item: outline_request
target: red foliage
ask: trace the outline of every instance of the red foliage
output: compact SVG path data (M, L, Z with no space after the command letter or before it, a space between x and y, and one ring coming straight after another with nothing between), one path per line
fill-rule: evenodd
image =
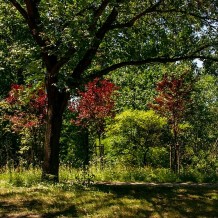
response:
M29 128L39 126L45 123L46 109L47 101L47 97L43 87L40 88L36 90L32 89L31 90L31 86L27 86L15 84L11 84L11 91L10 89L9 96L4 100L10 105L11 111L7 114L4 117L12 123L12 128L16 131L18 131L23 128Z
M72 112L76 112L77 116L75 120L73 121L76 125L86 127L94 126L96 131L99 133L104 130L105 118L114 116L113 110L114 106L114 99L111 97L113 96L115 91L118 89L113 83L108 80L104 79L105 80L99 80L101 79L97 78L93 80L95 81L90 82L85 86L85 90L84 92L80 91L78 92L79 96L78 100L72 102L69 108Z
M175 120L178 120L182 118L187 107L187 105L190 101L190 96L191 86L184 79L185 74L177 78L170 76L164 75L163 79L159 82L157 84L156 89L158 92L158 96L154 98L154 102L153 104L149 104L149 108L150 107L157 111L164 116L167 117L170 122L175 122Z
M31 109L32 109L35 114L39 116L42 120L44 120L46 115L47 96L44 89L43 88L39 88L41 89L36 90L31 97L29 104L30 108Z
M7 102L11 104L13 104L18 101L19 95L19 94L23 89L24 88L23 85L13 84L11 85L11 89L9 93L9 96L5 99L6 101Z
M192 90L193 80L185 76L189 76L186 71L184 74L177 78L170 76L165 75L161 81L157 85L156 89L158 93L158 96L154 98L154 103L148 106L152 108L167 119L172 131L173 135L173 140L170 146L170 166L176 173L179 172L180 166L180 151L179 136L180 130L179 125L184 118L189 104L191 101L191 96L190 94Z

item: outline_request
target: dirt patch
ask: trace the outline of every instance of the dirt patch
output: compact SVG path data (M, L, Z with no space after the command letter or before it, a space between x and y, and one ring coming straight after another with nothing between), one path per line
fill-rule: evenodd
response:
M136 182L112 182L107 181L103 182L95 182L94 184L98 185L115 186L137 186L154 187L188 187L205 187L214 188L218 188L218 183L188 183L190 182L182 183L154 183Z

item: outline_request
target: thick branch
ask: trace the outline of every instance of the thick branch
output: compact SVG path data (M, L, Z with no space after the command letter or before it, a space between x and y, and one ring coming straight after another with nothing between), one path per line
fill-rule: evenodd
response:
M89 28L92 32L94 30L96 29L96 25L98 20L101 16L105 10L109 3L109 0L103 0L100 6L95 10L94 15L94 19L92 23Z
M135 22L147 14L153 12L155 12L159 6L163 1L164 0L159 0L157 3L151 6L142 12L133 17L131 20L125 23L118 24L111 26L111 29L119 29L117 28L121 29L119 28L132 27L135 23Z
M95 11L94 15L95 19L98 19L102 14L109 3L109 0L103 0L101 4L97 10Z
M193 12L186 11L182 10L174 9L171 9L167 10L156 10L157 13L180 13L185 15L189 15L193 17L198 18L203 20L207 20L214 21L218 22L218 18L211 17L206 15L202 16Z
M28 15L24 8L15 0L9 0L12 4L20 13L24 18L26 20L28 20Z
M105 36L105 34L109 31L112 24L115 21L118 14L117 10L114 8L110 14L107 19L102 26L97 32L94 40L93 41L92 45L86 52L83 57L78 64L74 70L72 76L75 78L79 78L82 73L89 67L92 61L95 56L100 45Z
M96 72L92 74L87 78L92 79L93 79L97 77L101 77L109 73L110 72L126 66L138 66L153 63L167 63L179 61L185 60L202 59L206 59L218 62L218 57L214 57L201 55L186 55L188 56L175 57L169 58L171 57L162 57L148 58L143 60L135 61L126 61L115 64L108 67L102 70Z
M60 70L60 68L70 60L71 56L75 51L75 49L74 48L70 48L63 56L59 61L57 57L56 55L49 55L48 51L46 50L46 46L48 45L50 41L42 38L40 34L41 34L41 22L40 15L38 9L38 5L40 2L40 0L30 1L32 0L24 0L26 7L27 11L25 11L19 3L15 0L10 0L14 7L19 11L26 21L33 37L37 44L41 47L42 51L41 52L42 58L46 65L47 70L49 70L53 75Z
M10 1L12 4L22 16L23 16L27 23L32 35L36 42L40 47L45 47L46 45L46 40L42 39L42 38L40 35L39 27L40 21L40 16L37 8L40 1L41 0L30 1L32 0L25 0L26 7L27 11L15 0L10 0Z
M77 50L73 47L69 48L69 49L60 60L59 59L53 68L53 71L56 72L58 72L61 68L62 67L68 62L76 51Z
M37 43L40 47L46 47L49 41L48 39L46 40L41 37L40 34L41 30L40 32L41 27L39 27L41 21L40 20L40 15L38 10L38 6L36 2L29 0L24 0L26 5L28 16L28 20L27 20L29 28L31 31L31 33Z

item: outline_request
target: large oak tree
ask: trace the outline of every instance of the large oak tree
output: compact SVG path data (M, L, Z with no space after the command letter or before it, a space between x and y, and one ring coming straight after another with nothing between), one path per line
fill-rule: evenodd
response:
M21 72L29 77L34 77L34 81L44 78L48 97L47 118L47 123L45 135L45 153L43 167L43 178L47 179L50 174L54 180L58 181L59 157L59 142L61 131L63 113L66 108L71 93L82 84L95 78L103 76L122 67L143 65L154 63L165 63L198 58L204 60L217 61L216 50L217 45L218 11L217 2L210 0L189 0L185 1L175 0L80 0L71 0L67 1L61 0L3 0L0 6L0 21L1 25L0 34L0 44L3 52L0 56L2 62L1 73L5 75L9 66L16 72Z

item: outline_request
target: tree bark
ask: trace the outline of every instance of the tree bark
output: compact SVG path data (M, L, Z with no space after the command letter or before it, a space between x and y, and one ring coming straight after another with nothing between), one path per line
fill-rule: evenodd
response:
M174 127L174 131L173 129L174 135L174 165L173 163L174 167L173 169L175 173L179 174L180 170L180 151L179 147L180 148L178 140L178 125L177 122L175 126Z
M180 172L180 154L179 149L180 151L179 146L179 144L177 144L179 143L175 144L174 157L174 169L173 169L175 173L179 174Z
M173 150L173 146L171 142L170 147L170 169L173 170L173 164L172 166L173 160L173 152L172 154Z
M47 109L47 116L45 136L44 153L44 159L42 169L42 180L45 181L49 181L58 182L59 180L59 155L60 147L59 143L61 132L62 123L64 110L65 110L67 105L69 94L63 91L62 93L53 83L51 83L47 85L48 104Z
M83 141L84 157L83 166L85 169L88 165L89 166L90 159L90 155L89 140L89 133L87 128L84 128L82 134L84 138L83 137Z
M143 157L143 166L147 166L147 155L149 150L149 146L144 152Z

